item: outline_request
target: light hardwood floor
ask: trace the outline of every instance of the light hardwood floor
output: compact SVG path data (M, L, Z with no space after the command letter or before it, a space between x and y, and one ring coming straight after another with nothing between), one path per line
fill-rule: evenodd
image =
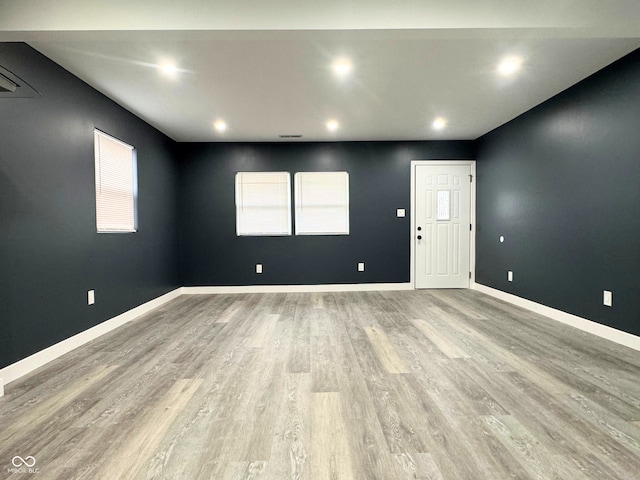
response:
M561 479L628 480L640 478L640 352L636 352L470 290L214 295L184 296L7 386L5 398L0 398L0 479L187 479L362 480L427 479L438 480ZM11 472L13 457L34 457L38 474Z

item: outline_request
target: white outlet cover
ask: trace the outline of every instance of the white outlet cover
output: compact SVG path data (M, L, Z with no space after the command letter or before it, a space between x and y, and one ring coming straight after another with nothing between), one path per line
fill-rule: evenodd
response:
M262 274L263 272L263 268L262 264L256 264L256 273L258 274Z
M358 271L360 272L364 272L365 270L365 266L364 262L359 262L358 265Z
M504 236L500 236L499 239L500 242L503 243L505 239Z
M613 292L604 290L603 293L603 305L611 307L612 305L612 293Z
M397 217L402 218L400 217L405 217L406 213L405 209L399 209L401 208L397 209L397 214L396 212Z
M89 290L87 296L88 305L92 305L95 304L95 291L93 290Z
M512 271L508 271L508 281L511 282L513 281L513 273Z

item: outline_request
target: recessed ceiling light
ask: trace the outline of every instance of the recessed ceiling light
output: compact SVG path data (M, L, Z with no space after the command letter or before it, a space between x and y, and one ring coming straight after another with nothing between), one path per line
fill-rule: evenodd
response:
M161 63L158 67L161 72L165 75L171 77L173 77L177 75L178 71L178 69L175 63L168 61Z
M438 117L433 121L432 126L435 130L441 130L445 128L447 124L447 120L441 117Z
M329 120L328 122L327 120L326 127L327 129L332 132L337 130L339 127L339 123L335 120Z
M499 64L497 68L497 72L501 75L506 76L512 75L520 69L522 65L522 58L517 56L510 56L504 58Z
M214 127L217 131L222 133L222 132L226 131L227 127L227 123L222 120L216 120L218 121L214 122Z
M332 68L336 76L341 77L345 77L351 73L353 67L351 61L347 58L338 58L332 65Z

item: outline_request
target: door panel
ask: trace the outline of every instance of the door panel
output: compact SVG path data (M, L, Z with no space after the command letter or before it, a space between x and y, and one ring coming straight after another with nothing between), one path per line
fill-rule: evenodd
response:
M415 245L415 288L469 288L470 246L470 216L471 192L470 183L471 165L417 165L415 177L416 210L414 239Z

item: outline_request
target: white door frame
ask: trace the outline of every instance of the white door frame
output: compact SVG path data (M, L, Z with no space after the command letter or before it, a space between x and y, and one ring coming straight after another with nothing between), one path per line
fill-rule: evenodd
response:
M475 255L476 223L476 185L477 181L475 160L412 160L411 164L411 232L410 255L410 282L412 289L415 289L416 265L415 255L416 245L416 193L415 189L416 179L416 166L448 166L457 165L470 166L472 177L470 196L471 200L470 211L470 219L472 226L470 234L470 250L469 248L471 277L469 282L470 286L475 282Z

